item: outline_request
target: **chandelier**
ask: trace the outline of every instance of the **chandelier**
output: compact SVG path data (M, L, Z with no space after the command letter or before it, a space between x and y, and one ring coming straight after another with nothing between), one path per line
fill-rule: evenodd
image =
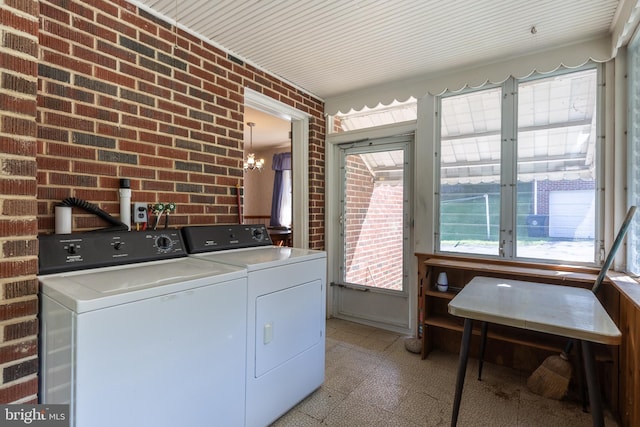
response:
M253 151L253 147L252 143L253 137L253 128L256 124L253 122L248 122L247 124L250 128L250 144L249 153L244 161L243 167L245 171L250 170L256 170L261 171L264 165L264 159L257 160Z

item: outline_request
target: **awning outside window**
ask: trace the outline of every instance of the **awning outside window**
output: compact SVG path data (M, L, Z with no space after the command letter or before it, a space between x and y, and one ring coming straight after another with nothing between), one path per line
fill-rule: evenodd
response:
M519 94L518 178L522 182L545 179L554 181L563 180L595 180L594 168L596 133L595 113L594 109L596 96L595 73L588 72L572 73L569 78L559 77L542 82L520 83ZM500 143L491 143L501 138L501 88L484 91L483 96L456 96L448 98L443 103L441 134L441 184L461 184L500 183ZM416 103L414 99L404 103L394 102L391 106L374 108L339 116L345 131L402 122L416 119ZM375 179L386 180L400 179L394 171L402 171L402 158L393 159L386 153L373 153L362 156Z

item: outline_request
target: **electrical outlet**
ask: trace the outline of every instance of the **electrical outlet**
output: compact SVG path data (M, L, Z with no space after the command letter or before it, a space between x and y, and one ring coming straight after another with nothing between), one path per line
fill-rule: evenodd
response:
M133 206L133 223L143 223L148 222L147 204L145 203L134 203Z

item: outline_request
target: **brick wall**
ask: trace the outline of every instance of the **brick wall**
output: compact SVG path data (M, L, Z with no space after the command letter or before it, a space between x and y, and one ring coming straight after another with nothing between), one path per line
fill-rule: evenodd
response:
M233 57L199 39L187 34L122 0L54 1L4 0L0 2L1 65L0 138L1 161L0 176L0 243L2 250L0 265L0 365L1 371L0 402L35 402L37 390L37 233L50 233L54 227L53 206L66 197L84 198L117 217L119 178L131 178L132 202L174 201L178 206L172 225L237 222L236 185L242 185L243 93L245 86L310 114L309 145L310 247L320 249L324 248L324 130L323 103L288 84ZM74 232L106 226L94 216L74 210Z
M289 85L230 56L190 34L176 31L174 27L123 1L40 1L41 12L38 117L38 215L40 232L51 232L54 227L53 208L56 202L71 196L91 201L113 215L118 213L118 180L122 177L131 178L132 202L176 202L178 211L170 218L175 225L237 222L236 185L242 185L244 87L248 87L312 115L310 126L310 201L311 247L323 248L324 180L324 120L322 103ZM99 218L75 212L73 230L103 227Z
M542 180L537 183L537 192L538 214L549 215L550 193L554 191L564 191L587 190L595 190L595 181L591 180L560 180L556 181L548 180Z
M325 128L326 128L324 116L318 117L314 117L310 120L309 139L309 247L312 249L324 250L325 216L324 217L325 201L325 162L324 158L325 146ZM293 186L297 185L294 181Z
M37 268L36 177L36 114L38 35L38 5L36 1L22 0L5 0L0 3L0 252L0 403L16 402L33 403L37 397L37 331L38 285L36 277Z
M346 197L347 203L345 245L346 268L345 277L347 282L382 288L398 290L402 289L403 269L402 259L403 227L403 189L400 183L380 181L375 182L372 174L358 155L348 155L346 162Z

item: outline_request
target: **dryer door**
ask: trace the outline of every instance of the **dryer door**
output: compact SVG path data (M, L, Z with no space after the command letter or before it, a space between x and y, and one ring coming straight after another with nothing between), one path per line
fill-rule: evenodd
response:
M255 362L255 377L257 378L307 350L323 340L323 320L322 305L325 301L322 297L322 280L314 280L296 286L261 296L256 299Z

